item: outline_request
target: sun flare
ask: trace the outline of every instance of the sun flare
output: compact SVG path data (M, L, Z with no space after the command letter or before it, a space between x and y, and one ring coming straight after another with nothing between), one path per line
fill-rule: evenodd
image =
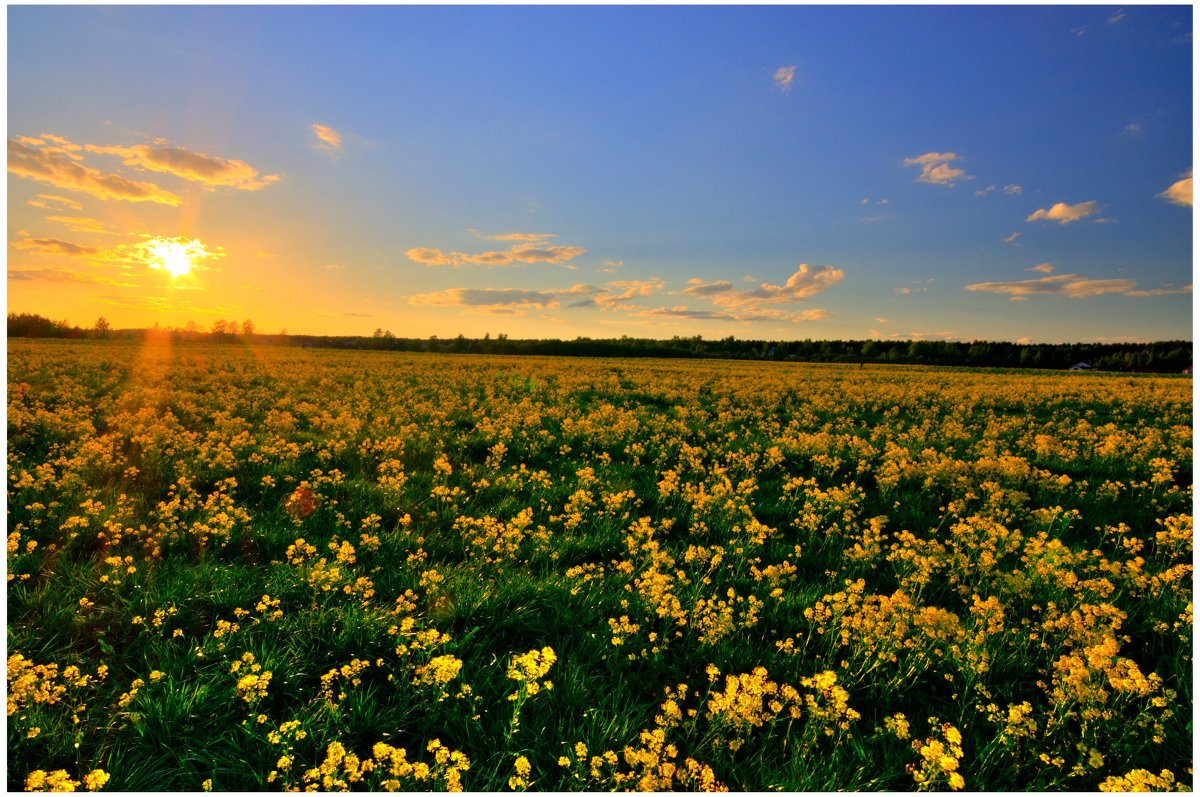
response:
M145 242L142 246L147 255L148 264L152 268L165 270L174 278L185 276L195 268L198 261L212 254L198 239L169 238L157 237Z

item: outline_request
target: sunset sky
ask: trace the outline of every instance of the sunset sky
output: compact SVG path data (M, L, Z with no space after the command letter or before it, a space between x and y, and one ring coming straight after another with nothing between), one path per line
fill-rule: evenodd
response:
M102 315L116 328L250 319L263 332L369 335L378 327L402 336L616 337L989 339L1043 342L1192 339L1192 8L1133 6L420 7L8 6L8 308L91 326Z

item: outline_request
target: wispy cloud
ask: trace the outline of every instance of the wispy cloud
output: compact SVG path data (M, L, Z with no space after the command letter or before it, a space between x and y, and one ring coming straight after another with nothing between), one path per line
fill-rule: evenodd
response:
M68 269L54 268L10 268L7 275L9 280L33 280L60 283L73 283L135 288L139 286L135 283L129 282L127 278L110 276L102 274L76 271Z
M64 208L76 211L82 210L82 204L72 199L56 195L44 194L39 194L36 198L31 199L26 202L31 206L48 210L60 210ZM62 207L53 207L57 205Z
M8 139L8 171L20 177L46 183L57 188L84 193L105 200L111 199L136 202L151 202L175 206L180 204L180 197L152 183L133 181L116 174L102 172L79 162L79 156L73 151L66 151L62 145L43 146L32 142L45 142L48 136L37 139L24 138L20 140Z
M1112 15L1108 17L1107 22L1110 24L1116 24L1125 18L1126 15L1123 8L1112 14Z
M1138 289L1135 281L1127 278L1095 279L1076 274L1061 274L1041 278L1008 282L981 282L965 286L966 290L978 292L990 292L1004 294L1014 301L1020 301L1032 296L1061 296L1078 299L1108 294L1117 294L1133 297L1143 297L1192 293L1191 283L1182 288L1170 287L1150 290ZM1037 266L1033 270L1042 270Z
M73 232L103 234L113 235L117 233L104 222L90 217L83 217L56 215L46 216L47 221L63 225Z
M732 282L725 280L717 280L709 282L696 278L693 278L688 281L688 287L684 289L683 294L703 296L710 296L717 294L733 291L734 290Z
M200 306L178 296L148 296L106 295L96 297L97 301L107 304L141 310L145 310L157 312L174 312L185 311L191 313L200 313L213 315L229 313L229 309L223 306Z
M74 257L93 257L101 253L100 247L81 245L49 237L33 238L27 237L17 241L10 242L9 246L15 249L36 253L63 255Z
M931 332L919 331L889 333L885 334L874 328L869 331L869 337L886 340L907 340L912 341L935 340L942 340L947 341L958 340L959 338L954 332L948 331Z
M733 310L725 311L698 309L680 305L672 307L660 307L641 310L638 315L649 318L674 318L698 320L728 321L742 323L765 322L778 322L799 323L817 321L832 317L828 311L821 309L814 309L796 312L764 308L751 311L741 311Z
M316 139L316 147L327 152L331 157L335 157L343 152L343 137L339 132L328 126L315 123L310 128Z
M192 151L182 147L171 146L160 140L153 143L131 146L107 146L85 145L86 151L99 154L115 155L123 159L125 165L154 172L168 174L201 184L207 187L230 187L242 190L259 190L281 179L281 175L261 175L257 169L243 161L212 156Z
M1056 268L1050 263L1046 262L1035 265L1027 269L1028 271L1032 271L1049 274L1053 272Z
M625 264L623 260L604 260L602 266L599 270L603 273L612 273L623 267Z
M462 307L470 309L519 308L545 309L559 306L561 293L551 291L481 288L453 288L446 290L415 295L409 298L410 304L443 307Z
M520 264L546 263L574 269L568 262L585 253L585 249L576 246L546 245L535 242L518 243L506 251L487 251L473 254L453 251L448 252L432 247L419 247L407 250L405 254L410 260L429 266L443 266L460 267L466 265L506 266Z
M1054 221L1062 225L1068 224L1099 213L1100 207L1096 201L1086 201L1072 206L1062 202L1057 203L1046 209L1039 209L1027 217L1028 222L1043 220Z
M476 229L472 229L468 231L477 238L506 242L516 241L521 242L540 242L557 236L551 233L525 233L517 232L497 234L486 234Z
M1004 194L1009 196L1020 195L1023 193L1023 187L1017 184L1007 184L1000 189ZM976 190L975 194L980 197L985 196L997 190L997 186L993 184L989 184L986 188Z
M1021 236L1021 232L1016 231L1002 239L1003 242L1010 244L1015 243L1017 239Z
M1136 121L1131 121L1122 129L1121 136L1127 138L1136 138L1140 136L1142 132L1142 127L1140 123Z
M904 166L911 166L916 165L921 167L921 174L917 177L917 182L953 187L955 181L973 179L971 175L966 174L965 170L950 165L952 161L962 160L962 156L955 153L944 153L931 152L912 158L904 159Z
M789 93L795 77L796 65L780 66L775 72L773 78L774 84L783 93Z
M1192 169L1188 169L1182 178L1170 186L1158 196L1174 204L1187 207L1193 207Z

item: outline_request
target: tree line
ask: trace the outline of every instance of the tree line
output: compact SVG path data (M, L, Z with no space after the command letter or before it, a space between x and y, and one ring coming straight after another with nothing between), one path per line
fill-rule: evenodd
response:
M193 323L181 329L162 328L114 330L103 317L91 328L81 328L30 313L8 314L8 337L140 339L150 336L165 336L177 341L229 342L253 340L254 344L447 353L601 357L706 358L873 364L905 364L999 368L1067 369L1082 362L1097 370L1136 372L1178 373L1192 366L1192 342L1179 340L1144 343L1019 343L999 341L861 340L742 340L731 336L711 341L698 336L663 339L637 338L511 339L503 333L495 337L401 338L379 328L370 336L325 336L258 333L252 321L218 321L206 332Z

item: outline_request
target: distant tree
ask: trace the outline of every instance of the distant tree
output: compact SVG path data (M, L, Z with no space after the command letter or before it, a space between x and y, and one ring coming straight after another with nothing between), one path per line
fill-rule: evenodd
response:
M26 313L15 314L9 313L8 318L7 333L9 337L69 337L75 329L65 321L54 321L38 314Z
M243 321L241 329L241 334L245 336L253 336L255 332L255 326L251 319L247 319Z
M105 317L101 316L97 320L94 327L97 337L103 338L107 338L111 328L109 322Z

